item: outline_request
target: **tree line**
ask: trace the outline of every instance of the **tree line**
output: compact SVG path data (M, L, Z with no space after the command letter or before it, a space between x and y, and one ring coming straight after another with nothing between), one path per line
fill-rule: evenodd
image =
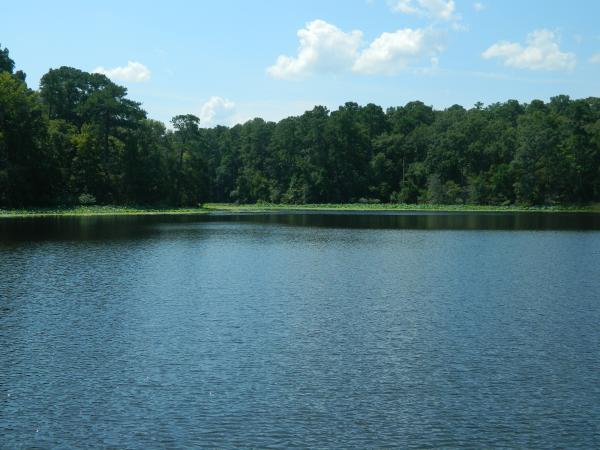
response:
M340 203L345 202L367 202L509 204L584 204L600 201L600 98L573 99L560 94L547 102L536 100L526 104L513 100L486 106L478 102L470 110L458 105L439 111L418 101L385 110L374 104L362 106L350 101L333 112L320 105L299 116L289 117L275 123L258 118L230 127L201 128L199 119L191 114L173 117L170 130L162 123L148 118L139 103L127 98L127 90L102 75L65 67L50 70L42 77L38 92L27 87L23 71L17 71L7 49L0 46L0 207L14 207L100 203L166 206L197 205L206 202Z

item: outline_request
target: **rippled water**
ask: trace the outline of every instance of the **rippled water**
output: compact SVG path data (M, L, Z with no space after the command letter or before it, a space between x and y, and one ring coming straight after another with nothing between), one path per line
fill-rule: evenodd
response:
M341 448L406 447L600 447L600 220L596 215L350 215L280 214L209 217L145 217L0 220L0 448L315 447Z

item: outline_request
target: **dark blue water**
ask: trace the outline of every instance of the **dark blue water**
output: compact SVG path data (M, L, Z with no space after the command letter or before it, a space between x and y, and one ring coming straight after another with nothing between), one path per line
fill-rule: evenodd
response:
M322 448L459 447L596 448L600 446L600 237L598 216L510 215L330 216L281 214L273 216L0 220L0 448L62 448L317 447Z

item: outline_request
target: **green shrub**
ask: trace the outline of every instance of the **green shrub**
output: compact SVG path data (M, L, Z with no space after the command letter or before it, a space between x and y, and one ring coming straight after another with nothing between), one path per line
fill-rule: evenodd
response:
M87 193L82 193L78 198L79 204L85 206L92 205L96 204L96 200L95 196L92 195Z

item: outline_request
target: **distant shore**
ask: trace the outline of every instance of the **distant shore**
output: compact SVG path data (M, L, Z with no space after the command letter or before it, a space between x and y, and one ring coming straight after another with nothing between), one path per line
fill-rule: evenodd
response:
M600 205L576 206L521 206L473 205L442 205L420 204L380 204L372 203L326 204L305 204L299 205L263 203L242 205L217 203L207 203L200 207L162 208L127 206L87 206L11 209L0 209L0 218L33 217L62 216L98 216L121 215L192 215L218 213L250 213L294 211L325 211L372 212L389 211L418 212L503 212L586 213L593 212L600 213Z

